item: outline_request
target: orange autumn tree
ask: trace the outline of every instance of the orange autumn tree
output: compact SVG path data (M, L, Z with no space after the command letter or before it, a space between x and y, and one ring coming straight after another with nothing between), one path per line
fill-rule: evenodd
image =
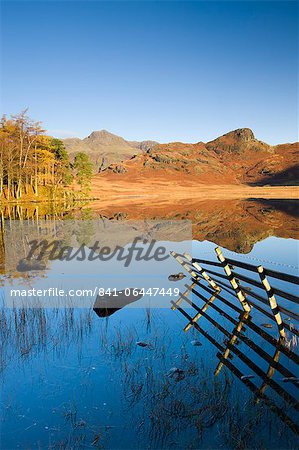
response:
M31 196L36 197L40 196L40 187L42 186L42 196L50 197L58 193L58 188L63 188L72 182L72 173L70 160L62 141L46 135L44 130L39 122L34 121L27 116L27 109L9 119L3 116L0 122L0 199L8 200L17 200L21 199L25 196Z

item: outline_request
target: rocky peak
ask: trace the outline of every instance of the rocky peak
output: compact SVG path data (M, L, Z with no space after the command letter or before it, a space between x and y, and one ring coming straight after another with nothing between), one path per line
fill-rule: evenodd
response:
M106 130L103 129L98 131L94 131L86 138L89 139L104 139L114 137L119 137L111 133Z
M246 142L251 141L256 139L252 130L248 128L239 128L224 135L224 136L231 137L232 137L239 141Z
M91 148L95 150L99 149L99 146L109 147L110 146L112 151L115 146L125 148L129 148L130 146L126 140L121 137L107 131L103 129L103 130L98 131L94 131L86 138L84 140Z

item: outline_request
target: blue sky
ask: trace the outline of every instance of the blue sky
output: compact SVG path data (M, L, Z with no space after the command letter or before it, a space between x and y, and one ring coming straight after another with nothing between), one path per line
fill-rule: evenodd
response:
M86 136L93 130L106 129L129 139L155 139L161 142L178 141L188 142L207 141L235 128L251 127L258 138L273 144L298 140L297 130L298 24L297 2L242 1L228 2L138 1L132 2L70 1L22 2L8 1L2 3L2 67L1 112L9 114L18 112L26 106L33 118L42 120L49 132L59 137Z

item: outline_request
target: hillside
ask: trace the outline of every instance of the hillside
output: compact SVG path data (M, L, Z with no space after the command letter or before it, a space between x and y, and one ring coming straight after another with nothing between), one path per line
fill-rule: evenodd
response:
M299 239L298 220L298 202L294 200L258 199L253 200L243 199L225 199L223 195L223 199L197 198L182 199L176 198L168 201L158 201L146 202L142 199L123 199L121 204L113 202L109 204L101 200L92 204L95 215L101 215L102 219L113 220L132 220L137 224L147 219L149 228L151 223L166 221L188 220L192 222L192 235L194 240L214 242L225 248L238 253L249 253L253 248L256 242L261 241L271 236ZM161 236L162 240L176 235L177 228L173 233L169 232L168 236ZM258 190L262 188L251 188Z
M98 172L106 168L111 164L121 162L129 159L133 156L147 150L158 143L157 142L151 141L144 141L140 142L134 141L127 141L121 137L104 130L92 132L89 136L83 139L75 138L69 138L64 140L64 143L68 152L72 157L79 152L84 152L88 154L95 167L95 171Z
M160 179L179 180L183 183L191 179L206 184L267 184L298 184L298 163L299 143L271 146L256 139L252 131L247 128L242 128L230 132L208 143L199 142L194 144L188 144L177 142L166 144L158 144L148 150L134 154L130 160L124 161L120 164L111 164L101 176L112 177L116 174L124 180L133 182L142 178L151 179Z

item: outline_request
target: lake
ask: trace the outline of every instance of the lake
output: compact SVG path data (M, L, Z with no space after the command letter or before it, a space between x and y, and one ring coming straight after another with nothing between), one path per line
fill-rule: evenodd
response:
M138 234L154 237L158 236L157 242L179 253L189 252L195 258L217 262L215 247L220 246L225 257L256 266L262 265L271 270L298 276L298 201L249 199L245 200L206 200L174 205L155 204L148 208L126 204L99 209L87 204L73 205L18 205L2 210L1 267L2 292L0 359L1 401L1 449L30 448L183 449L214 448L296 448L298 440L298 305L294 299L298 297L298 285L277 278L273 283L287 298L276 295L286 327L286 340L281 339L264 290L250 287L248 282L239 281L247 292L256 292L266 300L264 304L255 299L256 306L247 315L227 279L216 296L209 284L198 282L172 257L162 263L137 264L126 271L114 260L99 270L82 272L76 265L63 269L58 261L47 261L47 267L33 276L13 270L8 261L20 258L29 236L36 232L42 234L46 228L57 231L75 220L71 233L77 244L91 238L91 223L100 224L101 239L112 248L118 242L125 247L132 242L131 227ZM96 297L91 296L87 303L73 303L72 307L51 303L47 297L41 307L20 307L17 297L11 305L6 297L11 287L45 286L64 283L66 279L73 286L83 279L90 285L100 283L104 288L115 287L118 293L126 288L147 288L137 299L122 295L110 310L103 299L95 305ZM225 275L222 267L216 266L215 280L221 284ZM174 282L167 277L180 272L187 276ZM156 285L160 290L154 298L147 290ZM183 330L196 315L200 316L188 331ZM245 268L240 268L240 277L248 276ZM175 288L186 297L178 304L179 297ZM257 283L259 279L257 273L250 276Z

